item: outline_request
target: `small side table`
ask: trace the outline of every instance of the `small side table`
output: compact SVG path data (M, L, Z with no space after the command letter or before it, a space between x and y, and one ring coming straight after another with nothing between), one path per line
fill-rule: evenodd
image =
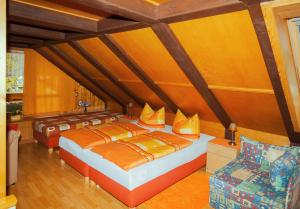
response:
M212 140L208 143L207 157L206 172L213 173L219 169L223 167L236 158L239 153L240 147L240 143L237 143L237 146L233 146L228 144L229 141L225 139L221 138L217 138Z

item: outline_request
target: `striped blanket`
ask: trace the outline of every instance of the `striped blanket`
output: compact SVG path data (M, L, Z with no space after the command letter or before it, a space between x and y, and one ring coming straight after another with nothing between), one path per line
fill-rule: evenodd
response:
M170 134L162 132L156 131L151 133L135 136L135 137L118 140L114 142L100 146L96 146L90 150L97 153L106 159L112 162L120 167L125 170L128 170L135 167L145 163L162 157L182 149L192 144L192 142L180 137Z
M42 134L46 136L47 137L57 135L59 135L60 132L72 129L76 129L91 125L98 125L104 123L108 123L117 120L117 116L116 114L112 114L105 112L93 112L91 113L86 113L76 114L65 116L59 116L43 118L38 118L34 120L33 125L33 130Z
M105 144L116 140L130 137L138 135L147 133L149 131L134 124L127 122L114 122L112 123L104 124L100 125L84 127L85 128L71 130L67 131L61 133L61 136L65 137L73 141L84 149L88 149L93 147L97 145Z

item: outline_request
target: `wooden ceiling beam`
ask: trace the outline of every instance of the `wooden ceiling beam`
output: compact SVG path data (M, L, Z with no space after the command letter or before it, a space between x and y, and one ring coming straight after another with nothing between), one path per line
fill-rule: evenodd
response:
M56 31L43 29L34 27L16 24L10 23L8 26L8 30L9 34L12 34L24 36L34 37L42 39L57 40L64 40L65 38L65 33L60 32Z
M225 128L228 128L232 121L217 99L208 87L206 82L194 64L173 32L170 28L166 23L160 23L152 25L152 29L161 41L162 43L176 62L190 81L212 110Z
M8 44L8 47L25 48L30 48L32 47L28 44L22 43L8 42L7 46Z
M140 22L135 21L118 16L114 16L107 18L103 19L98 22L98 34L109 33L113 33L131 30L133 30L149 26L145 24Z
M167 104L171 111L175 113L177 111L178 107L171 99L166 93L164 93L162 89L144 72L142 68L135 63L135 62L110 35L102 35L98 38L106 45L132 72L150 88L163 102Z
M88 80L99 89L103 92L120 105L124 108L125 108L126 104L121 101L120 99L109 92L109 90L106 90L99 82L95 80L91 77L86 69L84 69L70 57L65 53L58 48L58 47L51 45L52 46L48 46L48 48L62 59L68 64L74 68L78 73L86 79Z
M143 107L145 103L143 100L142 100L131 91L128 87L118 80L118 78L116 77L107 69L100 63L76 41L71 41L70 40L69 45L75 50L85 59L92 65L101 73L104 75L122 91L134 100L139 106Z
M99 34L120 32L137 29L140 28L148 27L148 25L138 22L118 17L113 16L108 18L103 19L98 22L98 32L96 33L83 34L75 33L67 33L65 34L65 38L64 40L54 41L45 41L43 45L37 45L33 47L38 48L39 48L43 46L59 44L60 43L66 42L72 40L78 40L90 38L98 36Z
M137 0L121 0L123 1L117 0L79 0L81 1L75 0L65 0L63 1L59 1L66 6L73 7L90 8L94 10L96 9L99 10L112 14L120 16L141 22L146 23L152 23L156 22L155 17L155 12L156 6L150 4L145 1ZM51 1L57 2L57 0L48 0Z
M58 68L74 80L79 83L95 95L100 99L105 102L107 102L106 101L102 95L95 91L95 89L91 88L84 82L79 78L74 76L74 75L61 64L56 60L49 54L41 48L36 48L35 51L37 52L47 60Z
M36 6L33 6L28 4L10 0L8 6L8 19L11 21L17 22L25 24L32 25L49 28L63 30L67 30L83 32L97 32L98 24L96 20L93 20L56 11L51 10Z
M9 34L8 39L9 41L17 43L22 43L34 45L39 44L43 44L43 40L39 39L32 38L20 36L10 35Z
M238 0L193 0L172 0L160 5L157 10L156 18L161 22L170 23L188 20L191 19L205 17L210 16L227 13L242 10L246 7Z
M259 0L257 0L254 2L246 0L241 0L247 7L257 36L260 47L264 60L271 82L275 95L276 99L285 127L289 140L293 143L300 143L300 135L296 134L288 107L286 99L283 88L281 82L279 73L275 58L271 44L263 14L261 8Z

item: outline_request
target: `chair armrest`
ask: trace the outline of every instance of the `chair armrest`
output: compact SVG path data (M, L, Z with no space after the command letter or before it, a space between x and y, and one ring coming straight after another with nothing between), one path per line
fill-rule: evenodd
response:
M289 184L288 185L286 199L285 208L288 209L299 209L300 207L300 165L297 165L294 170L289 180Z

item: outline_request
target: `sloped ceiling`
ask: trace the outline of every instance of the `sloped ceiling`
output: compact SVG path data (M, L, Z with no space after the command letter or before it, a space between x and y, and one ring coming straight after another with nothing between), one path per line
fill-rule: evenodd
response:
M87 39L80 41L80 44L87 50L103 65L108 69L123 83L133 91L139 97L144 101L145 101L157 108L164 105L163 101L152 91L121 61L119 59L104 43L97 38L90 38L92 39Z
M215 121L217 120L213 113L203 100L201 96L199 95L186 77L173 59L150 28L141 29L114 34L112 36L122 47L155 82L177 105L180 108L185 112L191 115L197 112L202 119Z
M270 81L249 15L246 10L232 13L196 19L170 24L172 29L212 91L231 119L240 126L253 129L284 135L286 134ZM145 28L112 34L111 36L122 48L167 95L173 100L176 105L186 113L190 115L198 113L201 119L211 121L219 121L211 109L186 77L180 68L162 44L151 28ZM79 41L80 44L123 83L131 89L140 98L156 107L166 106L162 100L152 91L98 38L92 38ZM70 56L75 63L88 72L90 76L119 98L126 104L132 100L95 68L67 44L58 44L58 48ZM110 96L105 98L111 100Z
M278 134L285 134L284 127L268 74L248 11L243 11L214 16L171 24L171 27L189 55L206 81L208 85L233 121L243 127L277 133Z
M56 60L63 68L89 88L94 89L94 93L105 100L114 100L123 107L130 102L136 102L140 107L145 101L156 108L163 106L170 112L175 112L178 107L189 116L197 112L202 120L221 122L226 129L229 122L235 122L238 126L288 136L293 139L295 133L285 99L272 50L268 44L269 38L263 20L263 16L257 3L251 9L246 0L213 1L195 0L182 1L178 0L144 0L124 1L120 2L121 6L112 0L107 2L99 0L92 3L102 9L131 19L113 18L105 18L111 15L106 13L95 15L86 1L77 1L77 5L90 10L78 11L72 4L72 0L65 1L64 6L57 5L58 0L51 0L51 5L42 0L26 0L27 3L43 6L57 11L82 17L90 20L97 21L98 27L92 34L84 34L82 25L72 25L75 34L64 30L64 43L46 41L46 47L42 48L50 58ZM74 48L74 43L78 44L104 68L112 74L113 79L101 72L99 68ZM136 7L129 9L125 7L137 3ZM72 40L79 33L80 40ZM70 4L70 11L64 7ZM195 82L202 83L198 87ZM222 115L226 118L226 122L222 119ZM195 80L191 75L198 76ZM108 21L100 22L103 18ZM59 22L62 26L67 23ZM85 11L91 11L88 15Z

